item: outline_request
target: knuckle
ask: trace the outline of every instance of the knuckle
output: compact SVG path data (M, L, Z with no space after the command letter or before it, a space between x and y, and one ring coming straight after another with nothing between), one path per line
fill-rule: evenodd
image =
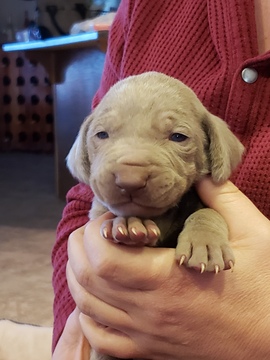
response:
M88 313L86 311L87 303L84 298L83 293L82 291L77 291L73 296L73 298L76 304L80 311L81 312L84 314Z
M88 269L86 269L83 267L78 267L77 270L76 274L76 278L78 282L81 286L85 288L89 288L90 287L92 282L91 281L91 277L88 272Z
M81 239L83 235L85 227L86 226L82 226L82 227L76 229L69 234L69 238L68 239L69 243L79 242L78 241L78 239Z
M116 269L116 265L115 260L114 260L108 255L103 254L101 258L101 256L96 258L93 264L93 269L98 277L105 279L111 279Z
M95 312L94 312L90 302L89 301L86 296L85 296L81 294L81 296L79 296L79 299L77 299L76 303L78 307L83 314L85 314L95 320Z
M76 304L81 313L86 315L94 320L96 320L96 316L94 308L92 304L91 299L89 299L89 296L85 290L81 288L74 294L72 294L74 301Z
M77 292L85 290L90 290L93 284L92 275L89 271L90 270L86 269L82 266L78 266L75 268L71 266L69 262L67 263L66 272L66 276L69 288L71 292L76 294Z

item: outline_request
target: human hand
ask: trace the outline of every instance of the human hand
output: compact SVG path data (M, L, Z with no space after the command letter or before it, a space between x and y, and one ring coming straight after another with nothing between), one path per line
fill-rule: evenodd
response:
M183 267L179 268L174 259L174 249L150 248L134 248L116 245L106 240L99 235L101 225L105 219L111 218L112 214L107 214L87 225L83 236L80 229L73 233L69 242L69 262L67 268L67 274L70 290L81 313L80 322L84 335L97 351L121 358L140 358L157 360L172 359L192 359L225 360L232 358L239 360L268 359L270 351L268 336L270 329L269 311L270 305L270 269L269 265L270 245L270 223L246 197L230 181L218 187L208 179L204 179L198 186L198 192L206 205L213 208L223 216L229 225L230 237L236 260L234 272L226 271L216 274L199 274Z
M81 314L78 308L75 309L70 315L68 319L63 332L59 340L52 356L52 360L89 360L90 356L90 346L81 329L79 318L80 318Z
M100 229L102 236L106 239L113 241L117 243L125 244L131 246L153 246L157 243L160 236L160 231L158 227L154 221L147 219L140 219L136 217L130 217L126 218L122 217L115 217L105 220L102 225Z

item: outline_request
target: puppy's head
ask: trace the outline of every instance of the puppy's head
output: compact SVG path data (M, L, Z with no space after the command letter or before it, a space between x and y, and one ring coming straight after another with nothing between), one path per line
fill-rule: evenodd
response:
M98 200L106 207L117 215L134 216L158 216L177 204L185 192L201 177L210 173L214 181L218 183L227 180L241 159L243 147L221 119L209 113L190 88L179 81L163 74L150 72L124 79L112 87L97 107L82 125L77 138L67 158L67 164L74 177L91 186Z

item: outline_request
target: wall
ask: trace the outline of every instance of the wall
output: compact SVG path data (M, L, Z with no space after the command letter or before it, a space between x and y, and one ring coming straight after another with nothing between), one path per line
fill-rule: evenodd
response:
M46 10L46 5L57 5L58 9L56 16L56 20L64 32L68 33L71 26L74 22L82 21L82 19L78 12L74 8L74 4L80 3L86 6L89 10L96 8L101 8L107 11L111 8L116 8L119 4L120 0L1 0L0 5L0 43L2 43L6 40L4 31L6 27L8 19L11 15L15 31L23 28L25 12L27 11L30 19L34 19L36 16L36 8L39 8L38 18L39 20L39 24L47 27L54 36L59 36L59 34L52 24L50 17ZM89 12L86 17L90 17L90 10Z
M0 151L20 150L21 151L39 151L52 152L54 148L54 124L53 101L51 85L45 70L40 64L36 64L30 63L23 52L14 52L6 53L0 50L0 100L1 104L0 109Z

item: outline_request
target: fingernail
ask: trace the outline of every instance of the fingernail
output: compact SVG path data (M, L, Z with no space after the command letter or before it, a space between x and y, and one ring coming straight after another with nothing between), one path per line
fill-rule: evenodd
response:
M126 235L124 229L120 226L119 225L118 230L121 234L121 235L125 236L123 235Z
M158 231L156 230L158 229L152 229L152 230L156 237L159 237L160 236L160 232Z
M102 232L103 237L106 239L108 238L108 232L106 228L104 228Z

